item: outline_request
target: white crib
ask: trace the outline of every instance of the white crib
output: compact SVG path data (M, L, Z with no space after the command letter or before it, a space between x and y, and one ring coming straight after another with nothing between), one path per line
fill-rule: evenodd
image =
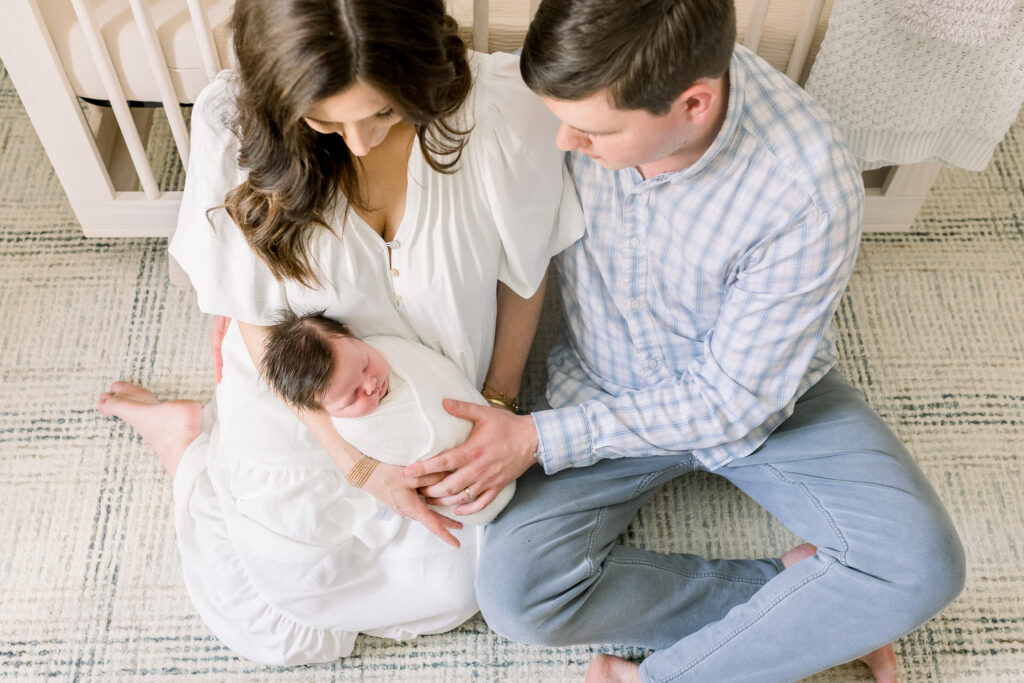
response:
M173 234L189 150L186 107L218 70L231 65L227 22L233 0L5 0L5 15L0 24L0 54L86 236L168 236ZM833 0L737 0L740 40L792 78L802 84L824 33ZM924 163L889 168L864 174L868 195L864 227L869 230L898 230L910 227L940 166ZM449 0L448 6L477 50L510 50L519 46L538 0ZM174 143L156 154L152 144L154 120Z

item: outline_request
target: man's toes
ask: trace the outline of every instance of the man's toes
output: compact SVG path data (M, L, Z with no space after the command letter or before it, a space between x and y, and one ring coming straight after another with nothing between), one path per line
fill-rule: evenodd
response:
M816 554L817 548L813 545L809 543L802 543L786 552L780 559L784 567L788 568L801 561Z

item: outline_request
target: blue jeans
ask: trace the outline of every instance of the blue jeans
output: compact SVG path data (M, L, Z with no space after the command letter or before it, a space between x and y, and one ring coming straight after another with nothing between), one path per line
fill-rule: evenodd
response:
M521 477L512 504L487 528L476 589L483 616L496 632L514 640L547 645L617 643L656 649L640 666L643 681L793 681L863 655L919 627L961 593L965 577L964 553L956 532L936 494L901 443L854 388L834 370L799 399L794 413L757 451L716 470L801 537L818 547L818 554L784 570L778 559L710 560L687 554L664 554L618 545L617 538L629 525L638 510L666 481L701 468L691 455L615 459L549 476L536 466Z

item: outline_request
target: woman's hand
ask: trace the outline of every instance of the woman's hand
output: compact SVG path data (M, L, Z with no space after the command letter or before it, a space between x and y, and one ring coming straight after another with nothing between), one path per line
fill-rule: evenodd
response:
M449 530L462 528L462 523L451 519L429 509L417 489L435 484L443 479L447 473L430 474L420 477L406 477L402 467L380 463L374 469L362 488L379 500L400 516L416 520L425 526L428 530L453 547L460 548L460 543Z

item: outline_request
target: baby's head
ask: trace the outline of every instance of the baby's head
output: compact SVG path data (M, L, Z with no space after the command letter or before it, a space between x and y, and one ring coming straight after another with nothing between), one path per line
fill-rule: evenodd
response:
M282 311L266 342L260 369L265 381L285 402L300 409L313 410L324 409L331 417L348 418L359 417L373 412L382 398L388 393L389 364L376 349L353 336L345 325L324 316L322 311L301 316L289 311Z

